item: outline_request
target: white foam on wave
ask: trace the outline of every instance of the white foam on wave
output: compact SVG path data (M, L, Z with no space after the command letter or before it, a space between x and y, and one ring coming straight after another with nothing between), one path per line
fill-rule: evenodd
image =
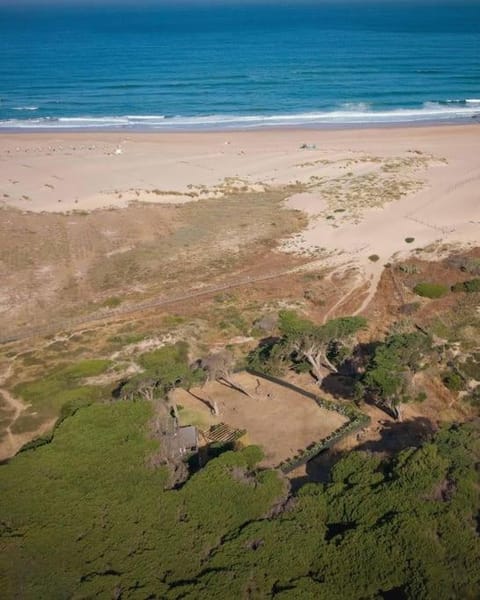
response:
M354 112L367 112L371 109L371 104L366 102L347 102L340 105L343 110Z
M37 106L20 106L16 107L13 107L13 110L20 111L35 111L39 109L39 107Z
M25 119L11 119L0 121L0 129L88 129L101 128L169 130L224 129L315 125L392 124L451 121L480 116L480 100L470 99L461 101L427 102L420 108L401 108L389 110L373 110L366 104L343 104L339 110L291 114L263 115L234 115L222 114L198 116L133 115L93 117L85 116L72 117Z

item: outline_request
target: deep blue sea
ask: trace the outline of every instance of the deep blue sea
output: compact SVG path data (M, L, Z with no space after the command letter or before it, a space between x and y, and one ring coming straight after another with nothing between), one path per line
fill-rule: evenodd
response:
M0 128L90 128L181 129L309 125L332 125L469 120L480 114L480 2L427 3L387 0L375 4L357 1L326 4L320 0L307 5L180 6L134 7L0 7Z

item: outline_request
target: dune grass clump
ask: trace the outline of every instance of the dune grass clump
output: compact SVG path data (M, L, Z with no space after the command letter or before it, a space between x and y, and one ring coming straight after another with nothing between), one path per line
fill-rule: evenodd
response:
M424 297L432 299L436 299L440 298L444 296L448 293L449 289L448 287L442 284L423 282L416 285L413 290L415 294Z
M116 296L115 296L108 298L104 301L103 306L110 309L117 308L122 303L122 299Z

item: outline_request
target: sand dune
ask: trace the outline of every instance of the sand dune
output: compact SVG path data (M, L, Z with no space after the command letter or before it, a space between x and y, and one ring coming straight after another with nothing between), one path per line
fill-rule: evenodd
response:
M284 250L298 252L328 251L336 264L353 260L367 277L377 278L383 264L395 256L435 242L474 244L480 240L480 127L474 125L359 130L281 130L238 132L155 134L87 133L39 133L9 134L0 136L0 201L23 211L56 212L125 206L134 201L180 203L220 195L235 187L261 191L264 187L298 182L304 191L291 197L288 205L307 212L312 217L310 227L295 240L285 244ZM381 259L374 264L368 257L377 254ZM407 237L415 238L411 245L404 242Z

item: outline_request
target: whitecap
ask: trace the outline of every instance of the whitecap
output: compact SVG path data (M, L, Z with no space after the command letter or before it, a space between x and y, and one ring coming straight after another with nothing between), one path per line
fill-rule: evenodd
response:
M35 111L39 109L39 107L37 106L20 106L16 107L13 107L13 110L20 111Z

